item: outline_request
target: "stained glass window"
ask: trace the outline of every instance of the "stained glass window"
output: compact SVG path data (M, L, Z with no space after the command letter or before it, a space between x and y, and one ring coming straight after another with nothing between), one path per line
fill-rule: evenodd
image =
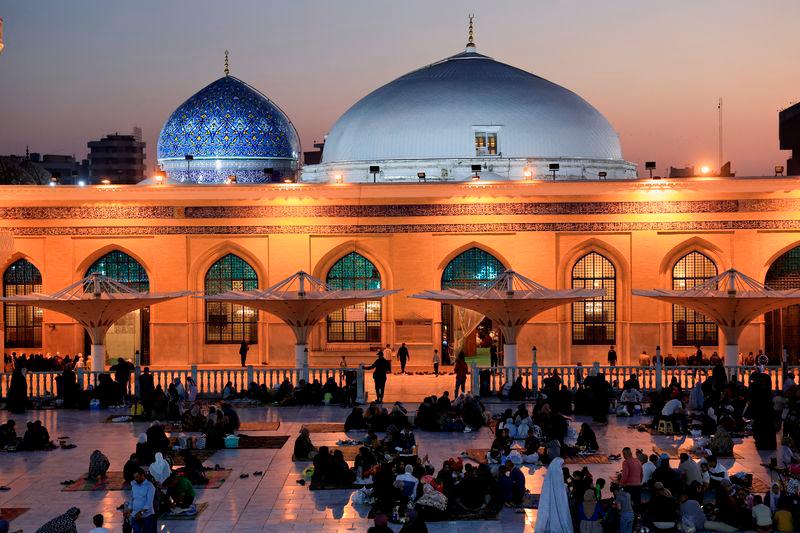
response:
M504 265L496 258L484 250L475 247L467 250L456 257L446 266L442 275L442 289L468 289L486 286L500 276L505 270Z
M770 357L772 361L779 361L784 347L788 349L791 364L796 364L800 355L800 306L793 305L782 309L770 312L765 315L765 351ZM795 247L782 255L770 265L765 278L765 286L776 290L800 289L800 247Z
M98 273L128 286L132 289L141 292L145 292L149 291L149 278L143 266L131 256L119 250L113 250L96 261L87 269L86 274Z
M581 345L614 344L616 340L616 273L613 264L605 257L595 252L591 252L580 259L574 266L572 272L572 288L605 289L604 295L572 304L572 338L573 344Z
M673 346L718 346L718 329L716 323L705 315L686 307L679 305L673 305ZM674 265L672 275L673 290L685 290L693 288L704 283L717 275L717 268L713 261L703 254L695 251L684 256Z
M381 300L372 300L334 312L327 317L327 334L328 342L381 342L381 330L382 308ZM326 282L333 290L369 290L381 288L381 277L375 265L363 256L355 252L351 252L339 260L332 266L327 275Z
M250 344L257 343L258 311L252 308L226 302L210 302L206 301L206 343L213 344L237 344L244 341ZM244 260L233 254L228 254L220 259L210 267L205 276L205 294L211 295L233 290L238 291L246 291L258 289L258 278L254 269Z
M33 306L7 303L4 306L4 315L5 347L10 348L40 348L42 344L42 309ZM29 293L42 291L42 277L40 271L30 262L24 259L19 259L10 265L6 270L3 277L3 290L4 296L24 295Z

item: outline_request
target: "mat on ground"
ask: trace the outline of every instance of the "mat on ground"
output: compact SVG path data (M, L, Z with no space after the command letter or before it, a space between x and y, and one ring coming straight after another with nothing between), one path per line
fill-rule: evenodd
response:
M192 514L172 513L173 512L162 514L164 515L159 516L159 520L195 520L202 512L206 510L209 504L205 502L200 503L196 504L196 512Z

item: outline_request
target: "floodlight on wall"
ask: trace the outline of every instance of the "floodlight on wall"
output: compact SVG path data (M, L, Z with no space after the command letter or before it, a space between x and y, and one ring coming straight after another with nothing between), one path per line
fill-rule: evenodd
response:
M475 174L472 178L473 181L478 181L480 178L479 174L482 170L482 166L479 164L474 164L472 165L471 166L471 171L475 173Z
M785 169L783 165L777 165L774 167L775 175L776 176L783 176Z
M426 180L426 173L424 172L418 172L417 175L419 181L421 182L425 182Z
M599 172L598 173L598 178L603 180L607 178L607 172L605 171L601 171Z
M58 183L58 177L54 176L53 175L50 179L49 184L51 186L56 186Z
M373 181L375 184L377 174L380 173L380 166L375 165L371 165L369 168L369 172L373 175Z
M550 163L549 166L549 171L552 172L553 176L553 180L557 179L556 178L556 174L560 169L560 164L558 163Z
M334 177L334 179L335 183L340 184L342 183L343 179L341 174L336 174Z
M654 161L648 161L646 162L645 163L645 169L649 171L650 178L652 179L653 177L653 171L656 167L656 162Z
M193 159L193 155L189 154L185 154L185 158L187 165L187 180L191 181L190 168L190 164Z
M111 184L111 180L107 179L109 178L104 178L99 182L103 185L109 185Z
M528 180L532 179L533 173L530 167L524 167L523 171L523 175L524 179Z

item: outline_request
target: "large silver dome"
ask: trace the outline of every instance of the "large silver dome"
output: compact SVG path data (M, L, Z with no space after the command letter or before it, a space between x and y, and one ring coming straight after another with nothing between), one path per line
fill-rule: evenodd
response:
M575 93L542 78L475 52L473 48L400 77L364 97L339 118L327 136L322 163L411 159L454 158L472 158L476 157L475 132L484 129L496 132L497 156L504 158L581 158L597 160L621 160L622 154L618 136L610 124L596 109Z

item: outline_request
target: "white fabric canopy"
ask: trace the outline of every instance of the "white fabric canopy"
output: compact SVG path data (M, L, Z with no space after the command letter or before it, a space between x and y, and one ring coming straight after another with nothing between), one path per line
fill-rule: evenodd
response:
M544 478L540 498L535 528L535 533L573 533L573 527L566 486L562 471L564 462L562 458L558 457L551 461Z
M773 290L734 269L730 269L700 285L687 290L668 290L664 289L634 290L633 294L691 308L704 314L715 321L723 332L726 344L725 359L726 366L734 366L738 364L738 342L741 334L747 325L760 316L768 312L800 303L800 289L782 290Z
M604 289L565 289L557 290L549 289L511 270L507 270L487 287L472 289L427 290L410 297L429 300L455 305L473 310L487 317L502 330L506 344L505 350L507 366L514 366L516 361L510 361L509 353L513 353L515 358L517 337L522 327L535 316L554 307L603 295Z
M114 323L128 313L155 304L191 294L191 291L160 293L138 292L121 283L96 273L92 274L51 295L35 293L0 298L2 302L33 306L61 313L75 320L86 329L92 340L92 370L97 371L104 369L104 352L103 347L107 331Z
M358 290L338 290L332 289L322 281L300 270L299 272L264 290L242 291L230 291L218 294L205 296L205 300L233 303L265 311L276 316L291 327L296 337L296 363L300 366L308 361L305 347L312 328L323 319L333 312L366 301L379 299L400 291L384 289Z

